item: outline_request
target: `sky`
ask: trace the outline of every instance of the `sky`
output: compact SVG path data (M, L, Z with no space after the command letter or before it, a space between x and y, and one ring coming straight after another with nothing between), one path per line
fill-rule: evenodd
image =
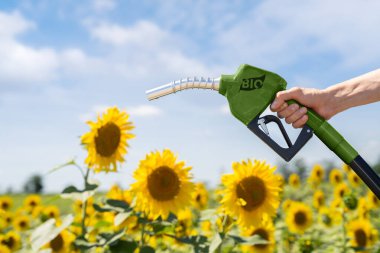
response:
M215 91L190 90L149 102L145 95L145 90L188 76L218 77L222 74L233 74L241 63L245 63L276 72L287 80L289 87L312 87L321 89L376 69L380 67L380 17L378 13L380 2L375 0L357 1L348 0L342 1L315 0L309 1L272 0L262 1L169 1L66 0L56 1L8 0L0 2L0 129L0 192L11 189L18 191L30 175L38 173L44 176L46 192L58 192L70 184L81 185L80 174L71 166L49 174L51 169L74 158L83 167L86 153L80 143L80 136L90 130L85 121L93 120L109 106L116 106L127 111L135 127L126 160L118 173L94 175L104 190L116 182L126 188L133 180L133 172L148 152L170 148L191 167L194 181L204 181L214 185L219 182L221 173L230 173L232 161L241 161L247 158L265 160L275 166L281 159L229 113L226 99ZM337 115L329 121L359 152L371 164L380 159L380 102L351 109ZM309 164L331 160L338 164L342 163L315 135L296 157L304 159ZM293 139L298 135L297 130L287 127Z

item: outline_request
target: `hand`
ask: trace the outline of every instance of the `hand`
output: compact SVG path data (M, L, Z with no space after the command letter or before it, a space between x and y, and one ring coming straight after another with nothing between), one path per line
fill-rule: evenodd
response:
M275 99L271 105L271 109L273 112L277 112L278 117L285 118L285 120L288 124L292 124L294 128L301 128L306 123L308 119L307 112L307 108L311 108L321 116L326 119L329 119L335 114L329 110L328 111L327 100L328 97L326 92L321 90L310 88L300 88L296 87L288 90L278 92ZM291 100L291 98L295 100L306 107L301 107L297 104L288 105L285 101Z

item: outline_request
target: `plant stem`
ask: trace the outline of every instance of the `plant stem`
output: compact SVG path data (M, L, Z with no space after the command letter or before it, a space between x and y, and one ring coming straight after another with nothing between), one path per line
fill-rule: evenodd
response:
M82 212L82 222L81 226L82 228L82 232L81 236L84 238L86 233L87 233L85 222L87 214L87 198L83 201ZM90 171L90 170L88 167L86 173L84 176L84 187L86 188L89 175Z
M140 240L140 247L142 247L145 243L144 239L145 231L146 221L144 221L142 225L141 235ZM143 215L144 218L147 216Z

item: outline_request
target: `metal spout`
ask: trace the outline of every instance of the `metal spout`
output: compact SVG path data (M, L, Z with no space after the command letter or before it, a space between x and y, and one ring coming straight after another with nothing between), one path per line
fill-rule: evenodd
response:
M182 90L189 89L197 88L202 89L210 89L218 91L219 89L220 78L207 78L199 77L201 78L194 77L192 78L187 78L171 82L171 83L160 86L146 91L146 94L149 100L151 100L159 98L163 96L171 94Z

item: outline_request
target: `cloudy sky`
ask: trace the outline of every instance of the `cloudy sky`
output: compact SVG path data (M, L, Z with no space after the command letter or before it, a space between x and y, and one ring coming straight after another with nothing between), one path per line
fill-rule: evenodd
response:
M132 180L133 171L147 152L169 148L192 167L195 180L217 184L221 172L228 172L232 161L238 161L248 158L264 159L276 165L280 158L230 114L225 99L215 92L194 90L180 93L150 102L146 101L145 90L187 76L205 76L216 77L222 74L232 74L242 62L277 72L288 81L289 87L300 86L323 88L378 68L380 64L379 1L374 0L358 1L283 1L278 0L254 1L150 1L83 0L40 1L22 0L0 2L0 192L10 187L18 191L29 175L39 173L45 175L46 191L58 191L69 184L80 182L78 172L72 167L47 175L50 169L75 157L81 165L86 154L80 145L79 137L89 129L84 122L92 119L107 106L117 106L128 111L134 124L136 138L132 140L127 160L118 174L97 175L104 189L115 183L127 186ZM378 161L380 154L379 103L348 110L329 121L370 162ZM331 160L340 161L315 136L298 155L310 163ZM289 128L294 138L298 132Z

